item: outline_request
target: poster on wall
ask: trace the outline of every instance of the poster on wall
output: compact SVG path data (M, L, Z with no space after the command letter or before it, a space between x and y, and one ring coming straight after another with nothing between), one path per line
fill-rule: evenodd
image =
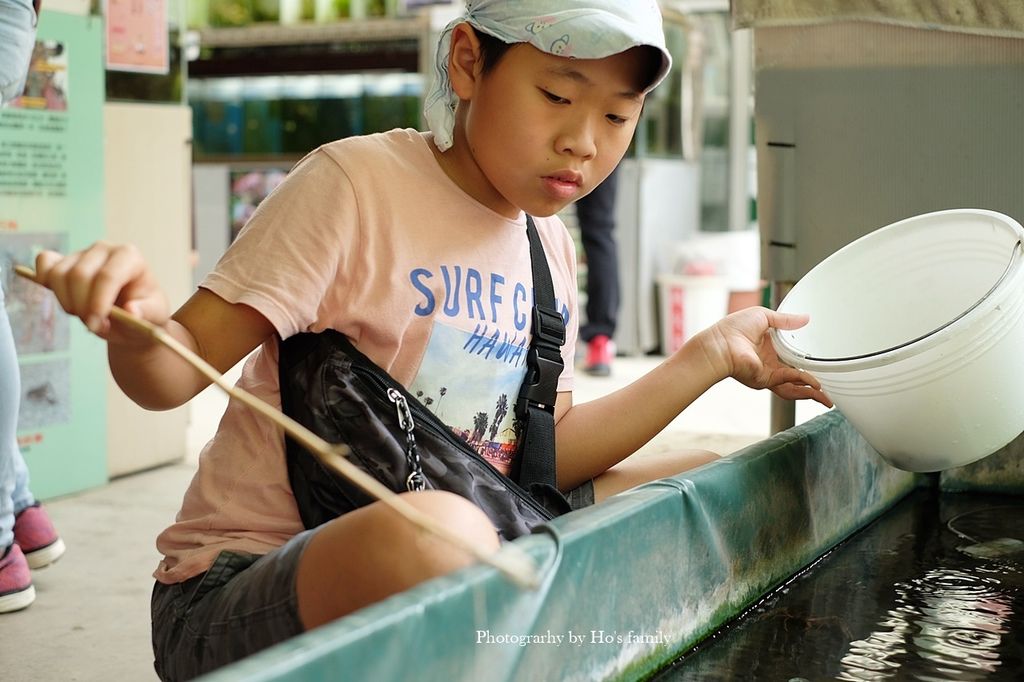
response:
M58 41L42 41L36 41L23 94L12 102L11 106L18 108L54 111L63 111L68 108L67 59L66 45Z
M89 17L43 11L24 94L7 108L0 108L0 284L4 292L4 306L12 327L21 378L18 430L18 443L29 467L34 495L43 499L100 485L107 480L106 406L107 374L104 344L62 311L51 292L14 274L14 265L34 267L35 257L42 250L65 252L82 248L102 237L104 194L103 163L103 112L104 86L102 24Z
M108 70L165 74L169 72L168 13L167 0L105 0L106 29L106 66Z

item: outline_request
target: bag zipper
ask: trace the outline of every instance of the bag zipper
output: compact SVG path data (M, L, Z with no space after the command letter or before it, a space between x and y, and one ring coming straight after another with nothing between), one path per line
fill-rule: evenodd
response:
M497 470L494 466L464 442L456 438L450 431L437 417L406 391L404 387L379 368L366 366L351 360L351 366L354 373L361 378L369 380L386 393L390 390L396 391L405 398L406 403L417 423L448 442L484 466L485 470L546 519L553 519L552 514L537 502L520 486ZM374 399L383 404L385 400L375 392L370 392Z
M416 424L411 413L408 402L403 394L395 388L388 388L386 392L389 401L395 405L398 423L405 433L406 439L405 454L410 473L406 480L406 489L411 492L417 492L425 489L425 478L423 473L414 431Z

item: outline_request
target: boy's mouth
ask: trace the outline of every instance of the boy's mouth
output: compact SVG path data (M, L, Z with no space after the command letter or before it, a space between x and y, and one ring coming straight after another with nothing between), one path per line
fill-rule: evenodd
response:
M578 186L582 185L583 177L581 173L571 170L564 170L552 174L546 177L554 181L572 184Z
M551 193L560 198L570 198L580 191L583 180L582 174L575 171L565 170L544 177L543 180L545 185Z

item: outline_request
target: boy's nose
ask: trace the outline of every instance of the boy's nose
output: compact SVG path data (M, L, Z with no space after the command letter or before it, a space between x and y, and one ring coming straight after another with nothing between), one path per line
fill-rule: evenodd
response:
M559 134L555 141L555 147L557 152L574 156L587 160L592 159L596 154L596 141L589 124L584 122L577 122L573 125L569 126Z

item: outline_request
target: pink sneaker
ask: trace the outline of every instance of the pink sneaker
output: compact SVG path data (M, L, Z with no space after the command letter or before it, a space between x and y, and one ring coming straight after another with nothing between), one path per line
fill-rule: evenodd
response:
M14 527L15 542L22 550L30 568L37 569L50 565L62 556L65 551L65 545L58 535L48 515L38 503L25 509L16 516Z
M586 359L584 367L584 371L589 374L596 376L609 376L611 372L611 365L614 354L614 344L608 336L604 335L597 335L588 342Z
M18 544L12 544L0 559L0 613L12 612L26 608L35 600L35 590L32 584L29 566L23 553Z

